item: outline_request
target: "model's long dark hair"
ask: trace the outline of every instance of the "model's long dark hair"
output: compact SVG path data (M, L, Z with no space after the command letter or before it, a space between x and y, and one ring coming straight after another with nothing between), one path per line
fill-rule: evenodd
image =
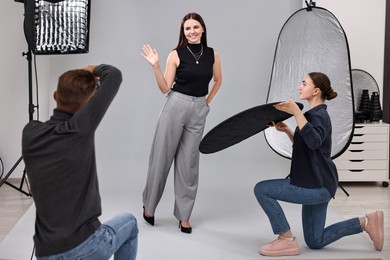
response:
M201 38L201 43L205 46L207 46L207 33L206 26L202 18L199 14L195 13L187 13L182 20L180 27L180 31L179 40L176 49L179 48L185 47L188 45L188 41L185 36L184 31L184 24L187 20L191 19L195 20L199 22L203 28L204 31Z

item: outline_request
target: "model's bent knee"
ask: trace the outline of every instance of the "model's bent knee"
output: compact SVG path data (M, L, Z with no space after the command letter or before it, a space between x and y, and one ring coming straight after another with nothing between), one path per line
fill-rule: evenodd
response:
M314 241L305 240L307 246L311 249L320 249L324 247L324 245L322 243Z
M255 185L254 189L254 193L256 196L260 195L264 193L264 187L265 189L264 182L259 182Z
M255 185L254 189L254 193L257 194L261 189L261 182L259 182Z

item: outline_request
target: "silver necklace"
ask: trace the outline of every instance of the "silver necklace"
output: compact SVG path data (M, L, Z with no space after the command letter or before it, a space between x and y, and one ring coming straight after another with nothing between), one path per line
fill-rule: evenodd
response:
M196 62L196 64L199 64L199 60L201 57L203 53L203 46L201 43L201 51L199 53L195 53L195 55L191 50L188 45L186 46L187 48L194 58Z

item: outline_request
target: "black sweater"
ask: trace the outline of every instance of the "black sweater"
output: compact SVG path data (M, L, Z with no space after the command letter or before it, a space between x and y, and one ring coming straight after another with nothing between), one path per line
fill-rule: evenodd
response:
M327 105L323 104L315 107L308 111L304 114L308 122L305 125L300 131L297 127L294 136L291 170L290 174L291 178L291 184L301 187L310 188L316 188L325 187L333 197L335 195L338 183L338 175L336 167L331 158L332 138L332 127L330 118L327 112Z
M94 74L100 78L101 83L99 88L89 102L73 115L55 108L53 114L47 122L33 121L29 122L23 130L22 143L22 153L36 208L36 216L34 242L37 256L46 256L65 252L75 247L87 239L101 224L98 219L101 214L101 205L96 168L94 139L95 131L117 92L122 80L121 72L114 67L107 65L100 65L95 68Z

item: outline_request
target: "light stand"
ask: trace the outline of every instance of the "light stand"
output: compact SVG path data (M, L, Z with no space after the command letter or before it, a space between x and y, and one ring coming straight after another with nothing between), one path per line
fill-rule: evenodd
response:
M33 121L33 116L35 109L39 105L35 106L33 103L33 99L32 94L33 96L32 85L32 52L29 48L27 53L23 53L23 57L25 55L28 62L28 79L29 85L28 83L29 93L29 110L28 108L29 116L29 121ZM4 178L0 180L0 187L4 184L5 184L24 194L28 196L32 196L30 192L27 192L23 190L23 186L24 182L26 179L26 172L27 174L26 168L24 168L20 186L18 187L8 182L7 180L9 177L17 167L22 160L22 156L21 156L10 170L5 176Z
M87 53L89 46L90 0L16 0L14 1L24 3L25 8L24 31L28 45L28 51L22 55L27 57L28 62L29 102L28 106L29 116L29 121L33 121L33 115L36 107L33 103L32 60L32 53L37 54L72 54ZM7 174L0 181L0 188L4 183L28 196L32 196L30 193L23 190L23 185L27 175L26 167L24 168L20 188L6 181L23 159L21 156Z

